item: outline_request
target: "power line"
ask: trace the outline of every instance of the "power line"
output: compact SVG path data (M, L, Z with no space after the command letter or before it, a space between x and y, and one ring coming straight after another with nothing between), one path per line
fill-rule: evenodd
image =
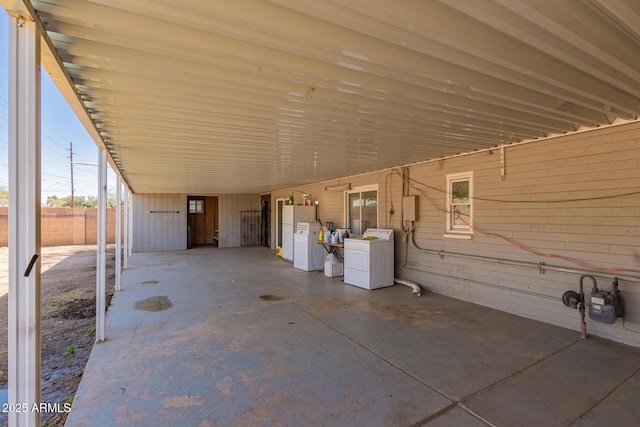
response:
M53 177L65 180L68 184L69 181L69 177L68 176L64 176L58 175L51 173L45 172L40 175L43 177Z
M57 140L50 134L45 130L42 130L42 134L44 138L45 137L48 142L61 148L66 151L68 150L61 142ZM45 139L45 138L42 139L45 140Z

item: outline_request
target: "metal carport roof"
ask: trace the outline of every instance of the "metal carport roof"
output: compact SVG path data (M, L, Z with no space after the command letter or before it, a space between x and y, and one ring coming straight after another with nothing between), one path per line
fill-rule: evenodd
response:
M65 0L32 1L0 0L10 13L28 6L46 29L43 63L97 141L107 146L113 162L134 192L217 193L255 193L431 159L611 123L618 119L635 119L640 109L640 3L632 0L545 1L541 0L421 1L350 0L346 1L296 0L251 1Z

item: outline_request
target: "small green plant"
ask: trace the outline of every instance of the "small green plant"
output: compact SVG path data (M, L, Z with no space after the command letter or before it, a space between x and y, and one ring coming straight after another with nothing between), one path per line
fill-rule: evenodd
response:
M74 353L75 351L75 346L76 345L72 344L68 346L67 346L64 352L64 355L70 355Z
M95 326L94 326L87 328L85 335L86 336L87 336L96 332L96 330Z
M63 403L68 404L69 408L71 406L75 398L76 393L75 392L70 395L70 397Z

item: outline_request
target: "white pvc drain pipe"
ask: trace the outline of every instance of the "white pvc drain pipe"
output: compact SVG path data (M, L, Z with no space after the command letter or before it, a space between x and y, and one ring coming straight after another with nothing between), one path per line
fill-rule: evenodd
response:
M421 294L421 289L419 285L415 283L410 281L397 278L394 278L394 283L399 284L401 284L412 288L413 290L413 295L419 297Z

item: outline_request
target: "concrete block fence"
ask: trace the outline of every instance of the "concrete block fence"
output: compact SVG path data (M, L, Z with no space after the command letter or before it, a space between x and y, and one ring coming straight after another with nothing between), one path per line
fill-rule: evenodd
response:
M66 208L58 208L42 207L41 212L42 219L41 226L41 246L48 246L97 244L97 209L84 207ZM8 207L0 207L0 247L8 245ZM115 243L116 209L107 209L107 243Z

